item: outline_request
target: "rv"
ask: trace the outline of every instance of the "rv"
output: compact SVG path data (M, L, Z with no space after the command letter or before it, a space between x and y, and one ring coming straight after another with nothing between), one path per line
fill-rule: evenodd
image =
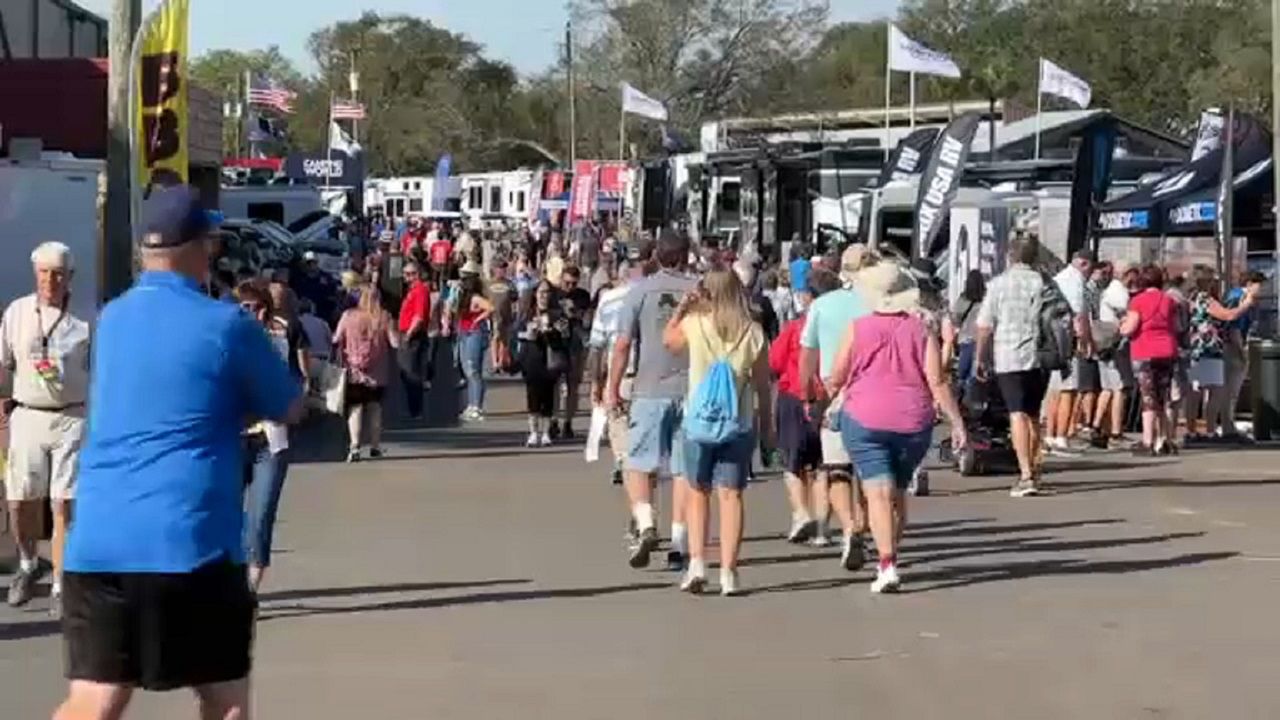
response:
M401 219L431 211L435 194L436 180L431 176L408 176L368 180L365 193L365 212L370 215L379 214L389 218ZM459 178L449 177L443 195L445 211L458 211L461 184Z
M502 172L464 174L460 176L461 190L461 209L470 225L477 226L485 222L503 218L513 220L528 218L534 172L526 170Z
M306 215L326 208L321 191L314 186L255 186L222 188L220 195L220 208L227 218L268 220L287 226Z

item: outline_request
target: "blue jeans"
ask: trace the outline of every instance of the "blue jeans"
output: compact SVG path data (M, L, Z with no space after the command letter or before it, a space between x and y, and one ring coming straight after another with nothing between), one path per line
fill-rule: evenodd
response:
M866 428L847 413L841 413L840 428L844 442L854 465L858 477L864 485L886 485L891 484L899 490L904 490L909 486L915 471L924 459L930 447L932 438L932 425L916 432L904 433Z
M684 441L684 458L687 480L693 487L706 490L717 486L741 491L747 487L756 443L755 432L744 432L739 436L720 445L708 445L689 440Z
M464 376L467 382L467 406L482 409L484 405L485 391L484 373L486 354L489 344L489 333L482 331L474 331L461 334L458 340L461 364Z
M264 442L255 441L249 446L252 455L248 456L250 482L245 489L246 506L245 537L246 558L249 564L258 567L269 567L274 527L288 467L288 450L272 455Z

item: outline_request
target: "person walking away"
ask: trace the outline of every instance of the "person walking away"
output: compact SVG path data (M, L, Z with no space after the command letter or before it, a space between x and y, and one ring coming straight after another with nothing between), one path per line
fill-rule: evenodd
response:
M561 399L562 424L552 423L551 434L553 439L562 438L571 442L577 437L572 423L579 409L581 383L585 374L589 328L592 310L592 295L581 286L582 272L577 266L566 266L560 282L561 296L565 315L570 321L570 339L569 365L564 376L564 391Z
M423 415L424 394L430 388L430 380L426 374L433 357L433 346L427 334L432 302L430 289L421 276L420 268L415 263L406 263L402 270L405 285L408 289L401 306L397 326L400 334L403 339L398 354L398 363L402 385L404 389L409 417L413 420L421 419Z
M298 322L306 338L309 362L308 376L314 380L321 377L322 368L331 361L331 351L333 346L332 333L329 323L316 315L314 304L304 298L300 303ZM344 305L341 310L346 311Z
M450 271L454 250L452 243L438 231L433 230L427 233L425 242L430 269L432 285L438 287L443 287L450 277Z
M620 278L615 286L604 290L599 296L590 329L588 343L587 370L590 380L593 407L606 408L605 395L612 358L612 349L618 337L620 317L631 283L646 277L652 254L652 244L644 248L636 247L633 261L629 269L630 277ZM624 372L621 390L624 404L607 411L609 417L608 436L615 463L611 476L612 484L622 486L625 461L627 456L628 408L626 404L630 400L636 370L632 355Z
M1085 290L1093 264L1092 254L1082 249L1074 255L1070 264L1055 276L1053 280L1071 308L1078 346L1068 369L1051 373L1049 384L1046 449L1049 453L1069 457L1075 456L1067 440L1073 433L1077 393L1087 389L1087 383L1091 374L1092 334Z
M61 616L63 553L75 495L77 463L85 430L85 405L89 382L90 329L88 323L70 312L70 283L75 271L73 254L65 244L46 241L31 253L36 292L13 301L0 317L0 375L10 378L8 398L0 398L0 414L8 415L9 437L4 480L9 524L17 547L18 567L9 584L7 601L11 607L21 607L32 599L40 568L37 547L42 532L46 502L51 507L53 524L51 542L52 578L50 613L56 618Z
M943 355L943 367L950 367L953 357L955 361L958 397L963 397L973 377L978 313L987 292L985 279L981 271L974 269L967 272L964 287L944 321L943 336L944 340Z
M1215 271L1206 265L1197 265L1192 272L1192 291L1189 299L1190 321L1190 359L1189 374L1192 386L1186 409L1188 433L1187 444L1207 441L1216 437L1225 420L1227 399L1224 356L1229 323L1248 313L1256 301L1254 294L1247 293L1235 308L1228 308L1219 301L1218 282ZM1196 419L1203 419L1204 434L1199 434Z
M309 387L311 383L310 369L311 367L309 342L299 320L297 297L286 283L276 281L269 284L268 290L277 321L284 326L288 349L286 360L294 377L298 380L303 388Z
M659 270L648 277L633 283L620 312L618 337L612 351L605 401L611 412L623 407L622 380L635 352L636 372L630 404L625 484L639 536L629 555L629 565L637 569L647 567L659 543L653 497L659 471L668 466L673 477L671 545L668 555L668 568L674 571L683 570L688 549L686 518L686 469L682 437L683 403L688 384L689 362L686 352L671 352L663 343L664 332L684 296L697 287L697 281L684 273L689 254L689 238L666 230L657 241L655 256Z
M493 305L484 295L484 289L479 274L462 275L457 302L457 339L463 372L466 382L467 406L462 415L464 421L475 422L484 421L484 404L486 388L484 373L490 338L490 327L489 320L493 312Z
M553 443L549 430L554 414L555 394L560 378L567 371L568 363L570 326L558 297L558 291L548 281L542 281L532 293L523 299L517 323L521 329L518 354L525 387L530 431L526 447L548 447Z
M94 340L86 438L79 465L75 521L67 538L63 633L69 691L54 720L119 719L138 689L157 691L193 687L203 718L250 718L249 682L255 603L248 584L243 539L242 430L246 417L293 423L303 414L302 391L259 323L239 308L203 296L198 289L208 276L212 225L193 188L156 189L145 202L140 220L142 272L134 287L102 309Z
M1118 331L1128 312L1130 293L1120 278L1124 275L1123 268L1119 273L1112 262L1101 262L1097 269L1100 290L1097 321L1093 325L1094 341L1099 357L1099 371L1101 391L1092 421L1092 445L1103 450L1112 443L1124 440L1126 401L1126 392L1132 384L1131 353L1129 344L1122 341L1123 335Z
M968 441L964 423L942 366L940 340L917 312L920 300L914 279L893 264L885 263L863 270L859 280L873 312L853 321L841 345L828 388L833 396L843 390L843 404L838 414L839 427L867 496L870 523L879 558L878 573L870 588L873 593L896 592L902 582L897 567L898 552L908 517L906 490L931 445L936 403L950 422L953 448L964 448Z
M1234 420L1244 382L1248 374L1248 338L1257 314L1256 302L1251 309L1228 324L1228 333L1224 340L1224 359L1226 395L1223 417L1223 438L1235 442L1249 442L1247 438L1237 431ZM1225 297L1223 303L1229 309L1236 309L1247 297L1260 298L1267 279L1262 273L1254 271L1243 274L1241 286L1231 289Z
M514 361L511 350L518 294L514 285L508 277L508 266L505 260L496 260L492 267L492 276L486 288L486 295L493 309L491 320L492 330L490 363L496 372L507 373L511 371Z
M744 528L743 492L748 483L758 433L766 447L773 447L771 380L764 329L751 316L746 289L735 271L710 272L696 289L681 301L664 332L664 344L671 353L687 352L689 359L689 382L686 403L684 450L685 475L691 491L686 508L689 533L689 562L680 589L697 595L706 583L705 549L712 487L716 489L719 509L720 591L725 597L740 594L738 567ZM701 437L700 426L710 422L708 437ZM732 386L721 386L717 395L716 382L732 382ZM720 429L716 422L732 423L733 427Z
M776 270L768 270L762 276L763 296L769 303L780 327L792 321L800 314L802 305L807 309L807 300L803 302L797 296L807 293L812 288L806 287L798 291L794 291L785 283Z
M1178 363L1179 339L1185 319L1176 301L1163 291L1164 275L1158 266L1150 265L1142 269L1139 278L1141 290L1128 302L1125 316L1119 327L1120 333L1128 339L1129 353L1135 368L1142 411L1142 442L1132 450L1135 455L1152 456L1178 452L1170 400L1171 388Z
M1034 235L1018 233L1010 240L1009 268L989 282L986 296L979 310L974 364L976 377L985 381L992 371L1010 416L1011 434L1019 468L1019 477L1010 489L1010 497L1021 498L1040 494L1040 448L1041 436L1039 419L1047 388L1048 379L1037 355L1040 322L1037 306L1046 282L1042 274L1033 268L1039 257L1039 241Z
M815 481L822 464L822 458L819 419L813 416L805 399L815 393L801 387L801 349L800 340L809 306L815 298L839 286L835 276L826 272L817 272L810 275L810 288L796 296L800 310L800 316L787 322L769 348L770 369L778 380L775 404L777 447L782 457L783 475L791 511L792 522L787 537L788 542L802 544L817 538L821 527L825 526L828 500L824 488L820 495Z
M370 457L376 459L383 456L380 443L383 424L383 404L385 391L390 375L390 360L401 341L390 316L381 306L377 290L370 285L360 289L357 306L345 312L339 321L333 340L338 355L341 359L347 381L345 407L349 436L348 462L360 462L364 428L368 427Z
M262 420L251 425L245 432L244 476L245 480L245 552L248 565L248 579L251 592L257 594L270 563L274 528L289 463L289 439L287 426L267 420ZM280 358L287 361L289 357L289 326L277 313L270 294L256 280L240 284L236 291L237 300L243 310L260 324Z
M825 294L811 304L801 335L801 367L800 388L806 392L811 417L826 418L828 405L836 399L825 393L844 334L854 320L868 314L870 310L856 284L857 273L877 262L875 257L864 244L853 244L842 253L840 278L845 287ZM862 536L868 528L864 501L853 466L840 432L823 421L819 434L822 448L822 470L820 482L827 484L830 503L842 527L841 566L852 573L865 564L865 546ZM826 538L826 530L820 523L818 538Z

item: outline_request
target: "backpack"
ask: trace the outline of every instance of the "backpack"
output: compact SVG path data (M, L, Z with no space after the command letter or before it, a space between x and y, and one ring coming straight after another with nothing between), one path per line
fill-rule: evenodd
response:
M1053 279L1046 276L1041 289L1035 298L1033 307L1037 320L1036 355L1039 367L1045 371L1068 370L1075 355L1076 341L1074 326L1074 313L1058 285Z
M704 445L722 445L739 437L743 431L739 416L739 398L734 371L728 360L729 355L742 343L750 332L749 327L741 337L711 364L693 393L685 413L684 430L688 440Z

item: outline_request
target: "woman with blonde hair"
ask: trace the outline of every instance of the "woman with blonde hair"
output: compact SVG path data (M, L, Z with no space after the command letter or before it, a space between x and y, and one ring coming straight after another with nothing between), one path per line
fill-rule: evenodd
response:
M399 337L393 319L382 306L378 291L370 285L363 285L357 290L357 304L344 312L339 321L333 339L336 353L341 359L347 376L346 397L346 410L349 435L348 463L361 460L361 438L367 420L369 428L370 458L381 457L380 439L382 428L382 400L390 375L393 350L399 347Z
M745 287L737 274L731 270L711 271L693 292L684 298L666 327L663 344L674 353L689 352L689 388L686 403L684 451L685 474L693 492L687 505L690 561L680 589L697 594L705 587L705 549L711 490L716 487L720 513L721 594L727 596L739 594L737 568L743 534L743 497L758 436L766 447L773 447L771 377L764 329L753 320ZM726 365L731 372L738 403L736 410L736 427L721 441L711 442L696 437L700 400L706 397L702 382Z

